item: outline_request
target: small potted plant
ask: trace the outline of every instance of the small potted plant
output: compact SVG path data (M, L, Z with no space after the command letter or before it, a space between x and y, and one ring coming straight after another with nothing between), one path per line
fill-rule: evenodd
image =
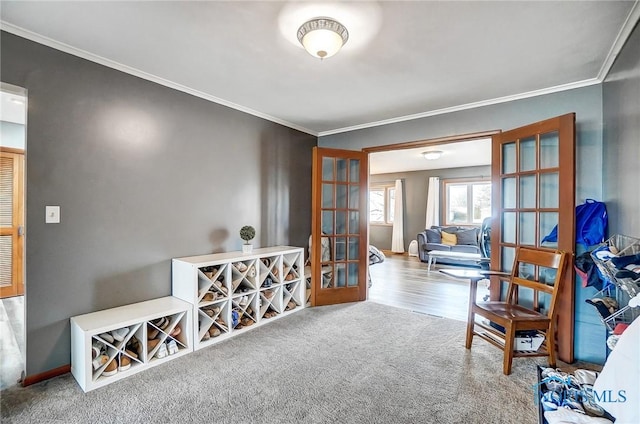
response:
M255 231L254 227L246 225L248 226L243 226L240 230L240 235L241 239L245 241L242 247L242 253L252 253L252 245L250 242L255 236Z

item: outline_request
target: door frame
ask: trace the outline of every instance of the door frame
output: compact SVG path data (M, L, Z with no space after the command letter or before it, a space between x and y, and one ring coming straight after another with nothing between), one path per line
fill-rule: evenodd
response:
M501 130L488 130L488 131L469 133L458 135L419 140L394 144L389 144L377 146L362 148L362 151L368 153L384 152L389 151L411 149L421 147L428 147L437 145L448 144L459 142L463 142L478 139L487 138L491 138L492 136L501 132Z
M22 266L21 266L23 302L24 308L22 319L22 324L24 340L24 348L21 353L22 364L21 383L24 387L25 383L28 344L27 331L27 309L28 303L27 294L28 288L26 282L27 275L26 270L27 262L26 258L27 246L27 210L27 172L28 160L27 156L28 134L28 106L29 102L28 91L26 88L0 81L0 91L19 96L24 98L24 116L25 136L23 154L23 179L22 183L23 201L23 220L24 232L22 238Z
M0 81L0 90L4 93L21 97L25 100L23 105L25 134L24 147L21 149L2 147L1 150L10 153L15 153L22 154L22 179L20 187L22 198L21 206L22 208L22 235L20 238L21 251L19 253L19 273L20 275L18 293L14 295L24 295L25 306L24 327L26 330L26 288L25 284L26 278L26 249L27 245L26 234L26 206L27 200L26 196L27 192L27 150L28 90L22 87ZM23 358L26 361L26 353Z

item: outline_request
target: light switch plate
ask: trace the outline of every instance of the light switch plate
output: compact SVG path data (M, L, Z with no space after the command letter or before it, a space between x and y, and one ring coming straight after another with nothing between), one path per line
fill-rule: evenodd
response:
M60 223L60 206L46 206L45 209L45 223Z

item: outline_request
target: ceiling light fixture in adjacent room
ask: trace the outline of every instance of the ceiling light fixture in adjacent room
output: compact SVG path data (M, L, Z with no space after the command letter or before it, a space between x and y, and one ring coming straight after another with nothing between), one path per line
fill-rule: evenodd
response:
M308 53L315 57L322 59L330 57L337 53L348 40L349 34L346 28L339 22L330 18L324 17L319 17L310 20L301 25L297 32L297 37L300 42Z
M423 152L422 154L425 159L430 160L436 160L440 158L442 156L443 152L438 150L433 150L435 151L431 151Z

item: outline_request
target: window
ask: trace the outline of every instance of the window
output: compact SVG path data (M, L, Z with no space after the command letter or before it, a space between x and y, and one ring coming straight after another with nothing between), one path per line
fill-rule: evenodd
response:
M369 194L369 219L371 224L393 224L395 201L395 184L375 184L370 187Z
M488 181L475 181L443 180L444 187L445 225L477 225L482 223L483 219L491 216L491 183Z

